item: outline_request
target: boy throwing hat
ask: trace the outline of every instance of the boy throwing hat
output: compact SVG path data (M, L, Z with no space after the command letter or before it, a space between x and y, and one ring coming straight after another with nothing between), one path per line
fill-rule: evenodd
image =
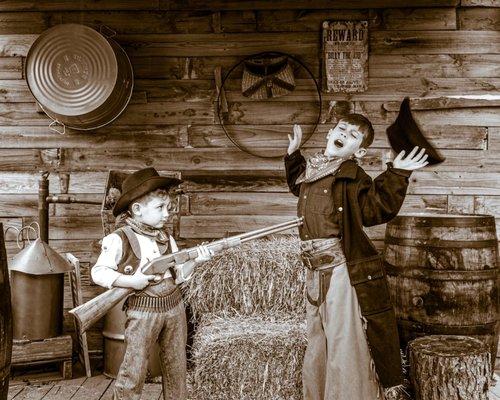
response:
M384 398L383 389L402 384L402 372L396 319L391 304L381 257L363 231L363 227L385 223L397 214L404 200L411 171L427 165L425 150L413 149L405 158L403 150L380 176L373 181L356 162L366 154L375 134L369 120L358 114L349 114L343 118L328 132L325 150L306 160L299 151L302 135L301 127L295 124L293 137L289 136L289 145L285 161L287 183L292 193L299 197L297 209L298 215L304 217L304 224L299 229L303 260L307 270L307 304L306 308L308 344L303 362L303 392L305 400L372 400Z

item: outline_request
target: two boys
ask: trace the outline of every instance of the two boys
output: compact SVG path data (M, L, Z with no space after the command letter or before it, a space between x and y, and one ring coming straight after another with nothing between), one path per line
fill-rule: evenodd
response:
M367 400L383 398L381 388L399 385L402 381L400 353L395 317L390 301L381 257L363 231L363 227L387 222L397 214L404 199L411 171L425 166L427 156L416 148L404 159L402 151L388 169L373 181L355 161L366 154L366 148L373 142L373 126L364 116L350 113L328 132L326 150L306 161L299 151L302 135L300 127L295 125L285 160L287 182L292 193L298 197L298 215L304 217L304 225L298 230L302 241L302 257L307 268L307 327L308 343L303 366L303 386L305 400ZM134 288L138 292L129 298L125 336L127 349L115 386L115 399L140 399L150 348L157 339L160 344L164 399L182 399L186 397L186 318L177 284L189 278L196 263L208 260L212 256L204 246L200 247L198 258L167 272L157 284L151 283L156 277L142 274L140 268L148 261L168 251L177 251L176 243L163 229L169 210L170 197L166 189L179 184L179 180L159 176L152 167L132 174L123 184L123 193L113 209L115 216L127 211L126 227L118 230L103 239L102 252L92 271L94 282L106 287L118 286Z

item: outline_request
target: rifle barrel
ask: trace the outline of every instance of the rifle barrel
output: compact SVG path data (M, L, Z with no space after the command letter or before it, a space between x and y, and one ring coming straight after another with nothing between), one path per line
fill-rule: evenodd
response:
M275 233L279 232L296 227L302 224L302 218L297 218L297 219L280 224L275 225L262 230L251 232L242 239L241 238L241 243L253 240Z
M269 230L283 227L288 226L290 225L291 227L296 226L298 226L302 224L303 219L301 216L300 218L296 218L290 221L282 222L278 224L266 227L266 228L257 229L253 231L242 233L241 235L237 235L242 239L251 236L253 237L254 235L266 232L270 231Z
M248 237L253 237L262 233L265 233L275 229L282 228L284 228L288 226L291 228L292 227L298 226L302 224L303 218L301 217L299 218L295 218L294 220L288 221L282 223L276 224L272 226L255 230L254 231L246 232L236 236L231 237L234 238L238 238L242 240L247 238Z

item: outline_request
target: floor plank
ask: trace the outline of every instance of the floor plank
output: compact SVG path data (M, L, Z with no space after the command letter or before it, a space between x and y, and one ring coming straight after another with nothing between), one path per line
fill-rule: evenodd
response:
M81 377L79 378L56 382L49 392L43 397L43 400L55 400L70 399L80 388L84 384L87 379L86 377Z
M142 395L141 400L158 400L162 398L162 388L161 384L151 383L146 383L144 386ZM106 391L99 400L112 400L113 395L114 381L109 385Z
M113 398L113 396L114 380L108 387L99 400L112 400Z
M7 400L10 400L14 398L17 394L23 390L26 385L20 384L18 385L10 385L9 388Z
M17 394L12 400L40 400L50 391L54 384L55 383L51 382L50 383L39 385L34 386L30 385L25 386L22 391Z
M103 375L96 375L98 376L93 376L87 379L83 384L70 399L73 400L98 400L105 393L112 381L113 380Z

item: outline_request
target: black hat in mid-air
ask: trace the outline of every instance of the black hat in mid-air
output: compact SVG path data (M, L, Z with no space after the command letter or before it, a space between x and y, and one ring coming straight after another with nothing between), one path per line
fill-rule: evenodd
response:
M407 155L415 146L419 146L419 148L425 148L428 155L428 159L429 165L437 164L443 162L445 159L428 141L423 134L420 128L414 119L410 107L410 101L408 97L406 97L401 104L398 116L392 125L389 126L386 131L390 145L395 152L398 153L405 149Z

